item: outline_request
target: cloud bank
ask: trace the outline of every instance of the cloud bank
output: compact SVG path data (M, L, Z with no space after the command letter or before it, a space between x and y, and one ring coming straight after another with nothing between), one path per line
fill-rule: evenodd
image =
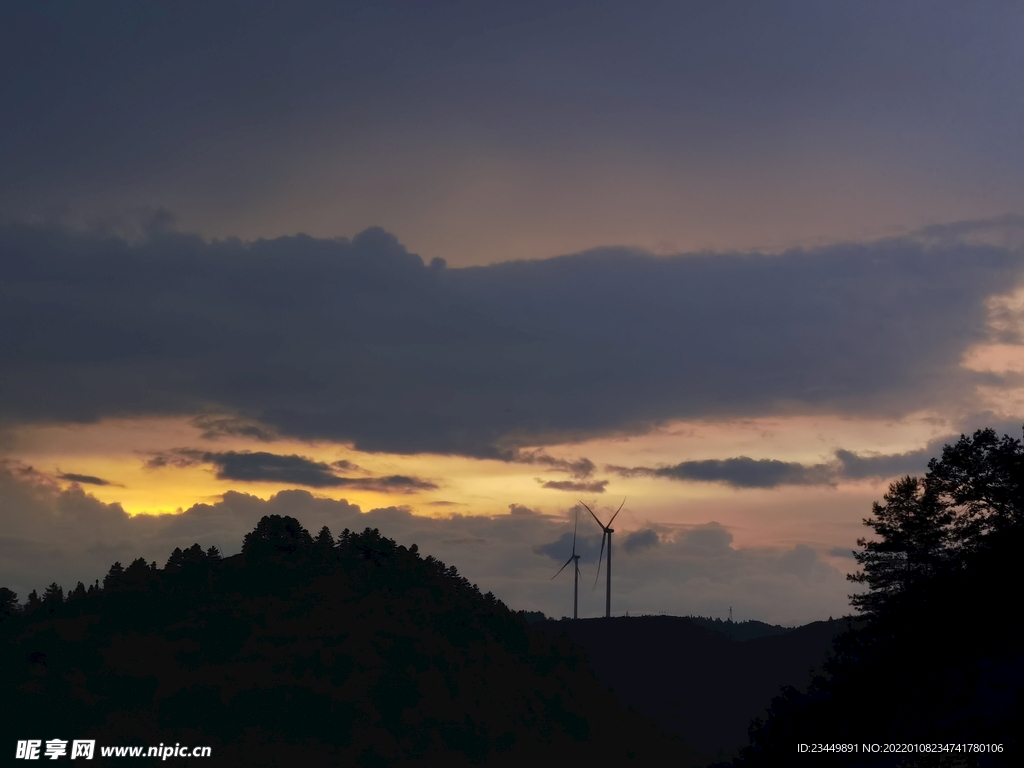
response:
M964 398L983 376L959 367L965 348L987 337L987 298L1020 284L1022 257L1018 252L982 244L927 245L910 238L767 255L749 253L658 257L625 249L605 249L547 260L448 270L439 259L427 265L382 229L370 229L350 240L299 236L252 242L212 241L155 228L135 240L45 226L6 225L0 229L0 412L7 423L88 422L104 417L161 414L199 416L207 432L342 441L366 451L427 452L519 460L570 473L580 483L594 471L585 461L571 466L522 449L607 434L640 433L669 419L822 412L892 417ZM800 476L794 467L727 460L725 465L687 465L675 470L690 479L734 476L740 482L769 484ZM868 466L847 456L850 471ZM243 471L222 461L219 472Z
M729 3L588 3L567 8L547 2L419 6L387 0L352 0L344 3L175 3L134 8L129 21L118 3L6 3L0 37L4 139L0 144L0 210L39 213L64 203L90 210L144 203L176 205L207 231L252 234L354 231L366 221L388 221L433 253L454 252L463 259L548 253L602 240L717 242L790 242L794 232L827 237L912 221L1020 209L1023 148L1017 131L1022 111L1020 31L1024 11L1017 3L987 3L984 14L963 3L826 3L791 0L737 10Z
M412 493L427 490L436 490L439 486L432 482L411 476L399 475L354 478L336 475L336 470L349 470L358 468L349 461L343 460L328 464L297 455L280 455L267 452L237 451L215 452L192 449L176 449L153 454L145 463L149 469L158 469L168 466L182 467L206 464L214 466L217 479L284 484L292 484L315 488L351 488L364 490Z
M932 442L924 449L898 454L863 455L843 449L836 450L833 461L811 465L772 459L755 459L744 456L725 459L692 460L658 467L628 467L609 465L605 469L622 477L650 477L692 482L712 482L743 489L765 489L797 485L835 485L844 480L883 479L905 474L920 474L924 472L930 459L939 454L944 443L955 442L955 438L941 438Z

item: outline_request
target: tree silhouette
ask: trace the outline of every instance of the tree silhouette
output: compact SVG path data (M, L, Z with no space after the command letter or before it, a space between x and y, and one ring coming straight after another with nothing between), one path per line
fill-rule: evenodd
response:
M68 601L81 599L86 597L87 593L85 586L81 581L78 581L75 588L67 594L67 599Z
M124 573L124 569L122 565L119 561L115 561L111 566L103 581L103 587L105 590L114 587L121 579Z
M18 597L16 593L3 586L0 590L0 621L2 621L18 612Z
M1021 441L1006 435L999 437L993 429L977 430L970 438L962 435L955 445L943 447L941 458L931 460L926 480L943 501L955 509L956 546L965 551L977 549L989 534L1018 528L1024 520L1024 481L1024 446Z
M307 550L312 543L312 539L309 533L296 519L289 516L271 515L262 517L254 530L244 536L242 554L259 557L271 555L285 555Z
M861 616L834 644L832 657L805 690L787 689L773 701L766 717L751 724L750 744L735 763L751 767L820 762L820 755L794 755L794 744L816 742L824 732L831 742L861 743L869 733L873 742L1000 744L1001 752L912 756L854 753L828 756L834 765L1015 765L1024 725L1024 640L1018 628L1024 625L1024 607L1016 597L1024 588L1024 574L1018 563L1024 544L1024 518L1022 511L1024 452L1021 441L986 428L945 447L924 478L907 477L896 481L864 522L877 538L860 540L856 559L862 570L850 578L868 587L867 592L850 597Z
M54 582L49 585L44 592L42 599L43 605L51 612L64 602L64 593L62 587Z
M184 550L177 548L172 552L165 565L165 569L173 572L178 571L185 567L203 562L209 557L208 553L203 551L202 547L197 543ZM215 559L219 559L219 553Z
M865 614L877 613L896 595L904 592L912 583L933 576L950 555L953 514L934 486L917 478L907 476L891 484L882 504L873 503L873 516L862 521L880 538L876 540L858 539L857 544L863 549L853 555L863 570L848 576L851 581L868 585L869 592L851 596L852 605Z
M334 551L334 539L329 529L325 524L321 529L314 541L313 548L317 553L317 557L323 562L329 562L333 559Z

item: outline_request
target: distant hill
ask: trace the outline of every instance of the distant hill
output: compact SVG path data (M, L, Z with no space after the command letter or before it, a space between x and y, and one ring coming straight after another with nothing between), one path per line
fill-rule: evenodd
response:
M822 621L789 630L757 622L733 623L740 636L768 632L748 640L734 640L722 628L730 622L666 616L642 616L542 622L533 625L554 638L564 635L585 649L589 662L602 684L612 688L620 701L654 720L662 730L678 735L710 759L729 757L747 742L747 730L752 718L763 716L770 701L784 684L803 688L810 680L810 670L821 665L830 649L833 637L847 628L847 620Z
M698 625L724 634L735 640L743 641L757 638L784 634L792 630L792 628L769 624L754 620L738 622L716 618L693 616L685 616L689 620Z
M726 635L736 640L747 640L767 636L783 634L794 628L769 624L754 620L738 622L716 618L689 615L682 617L687 619L693 623ZM552 620L541 611L519 611L520 615L530 624L542 621ZM635 618L646 618L649 616L641 614ZM561 621L569 621L564 616Z
M623 710L587 668L582 652L571 641L537 632L490 594L483 594L450 567L368 530L333 538L325 528L315 540L292 518L271 516L248 535L241 555L225 559L197 547L175 551L163 569L139 559L125 568L116 563L101 586L79 587L66 598L56 585L21 611L6 590L0 624L0 740L8 750L18 739L96 739L99 745L210 744L214 757L203 765L276 766L522 765L524 760L551 762L573 757L591 764L694 765L697 758L680 740L663 736L638 715Z

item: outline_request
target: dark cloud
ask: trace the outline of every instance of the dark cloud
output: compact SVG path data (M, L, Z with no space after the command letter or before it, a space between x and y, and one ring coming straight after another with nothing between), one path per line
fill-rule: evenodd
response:
M339 486L345 479L334 475L329 464L312 460L298 455L278 455L266 452L243 452L229 451L220 453L206 452L202 454L201 461L215 466L217 479L256 482L270 482L299 485L317 488Z
M705 557L712 557L731 556L733 536L726 528L716 523L710 523L706 525L696 527L687 532L676 544L690 554Z
M584 493L604 493L609 480L601 480L585 482L571 481L544 481L538 478L537 480L543 488L564 491L568 491Z
M202 430L201 436L206 439L215 439L226 436L235 437L244 437L261 441L270 441L278 437L273 430L250 419L226 416L201 415L192 419L192 423Z
M517 516L536 516L541 514L541 513L524 505L513 503L508 505L510 515Z
M103 479L95 476L72 473L63 473L58 475L58 479L83 484L102 486L115 485L109 481Z
M573 533L569 531L564 533L555 540L548 543L534 546L533 551L537 554L543 554L559 564L565 562L571 554L573 549ZM588 563L595 563L600 555L601 535L584 535L577 532L575 549L577 554L581 556L581 562Z
M148 469L155 470L167 467L186 468L204 463L204 456L205 452L200 450L179 448L175 449L148 453L144 465Z
M872 478L885 478L908 474L913 475L921 474L926 470L929 460L941 453L941 445L930 444L927 448L900 454L891 454L861 455L842 449L836 451L835 455L840 467L839 472L842 477L851 479ZM953 442L956 438L950 437L944 442Z
M629 533L622 544L626 552L632 552L649 548L657 545L659 541L659 537L655 531L651 529L643 529Z
M573 535L571 531L562 534L557 540L542 545L538 545L533 548L536 553L544 555L560 563L565 561L572 552ZM659 535L651 528L646 528L626 533L621 545L625 552L631 553L655 546L659 543ZM596 562L601 550L601 534L584 534L577 531L576 540L576 553L580 555L582 562Z
M675 465L655 468L641 467L628 468L620 467L608 467L625 477L644 476L703 482L719 482L739 488L770 488L782 485L815 485L835 482L830 466L816 465L808 466L797 463L766 459L755 460L748 457L737 457L721 460L686 461Z
M822 485L833 486L842 480L885 479L908 474L924 474L931 458L939 455L944 444L955 441L955 435L932 440L926 448L899 454L859 454L843 449L836 450L832 462L816 464L805 464L768 459L754 459L747 457L685 461L675 465L652 467L628 467L609 465L604 469L624 477L652 477L694 482L716 482L737 488L771 488L796 485Z
M983 245L929 246L907 239L779 254L698 254L660 257L618 248L553 259L460 269L430 268L381 229L367 230L350 241L295 237L249 243L156 232L134 240L42 226L8 225L0 228L0 407L7 423L54 421L89 422L107 416L174 414L197 416L211 433L266 435L351 442L357 450L454 454L524 461L583 478L594 470L588 459L560 460L523 448L607 434L638 433L666 420L823 411L893 417L966 397L980 378L959 367L964 350L986 336L987 298L1019 285L1023 258L1016 252ZM753 486L804 476L797 467L745 462L681 466L682 474L733 476Z
M564 472L575 478L580 480L588 478L592 475L596 468L595 463L584 457L573 460L553 457L541 451L534 451L517 451L512 453L509 460L518 463L546 466L551 471Z
M365 490L376 490L384 492L414 493L425 490L436 490L439 486L434 483L413 476L399 475L389 475L362 479L344 478L346 487L357 488Z
M809 581L818 577L822 574L822 563L816 551L805 544L797 544L779 559L778 566L782 572L794 574L805 582Z
M168 466L184 467L205 464L215 467L217 479L251 482L269 482L284 485L297 485L314 488L347 488L385 492L412 493L439 488L436 484L416 477L397 475L357 478L345 477L334 474L334 470L354 467L345 460L328 464L297 455L280 455L267 452L236 451L218 452L201 451L193 449L177 449L152 455L146 462L147 468L156 469Z

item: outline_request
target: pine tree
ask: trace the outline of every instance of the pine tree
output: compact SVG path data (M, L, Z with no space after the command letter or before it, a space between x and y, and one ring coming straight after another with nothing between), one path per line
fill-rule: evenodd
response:
M242 553L248 556L262 557L289 554L309 549L313 542L311 535L295 518L289 516L269 515L262 518L253 531L245 535L243 542Z
M53 581L46 589L43 595L42 602L50 607L51 612L57 606L63 604L64 600L64 593L62 587Z
M1006 530L1020 525L1024 520L1024 447L1021 441L1006 435L999 437L993 429L977 430L970 439L962 434L957 443L943 447L941 458L930 461L927 482L932 490L956 511L954 523L959 547L965 551L977 550L989 533Z
M328 526L324 525L321 529L316 538L315 541L317 545L332 548L334 544L333 538Z
M854 555L862 570L847 577L852 581L869 585L869 592L851 596L851 603L863 613L876 613L896 596L906 591L914 582L931 577L950 556L953 515L948 504L941 499L936 489L925 480L908 476L891 484L881 503L873 503L873 516L864 520L864 524L873 530L880 540L859 539L857 544L864 549Z
M314 547L320 560L325 563L330 561L334 554L334 540L328 526L324 525L321 529L314 541Z
M107 590L115 586L121 579L124 573L124 569L122 565L119 561L115 561L104 578L103 583L103 589Z
M6 587L0 588L0 622L18 612L18 597L16 593Z

